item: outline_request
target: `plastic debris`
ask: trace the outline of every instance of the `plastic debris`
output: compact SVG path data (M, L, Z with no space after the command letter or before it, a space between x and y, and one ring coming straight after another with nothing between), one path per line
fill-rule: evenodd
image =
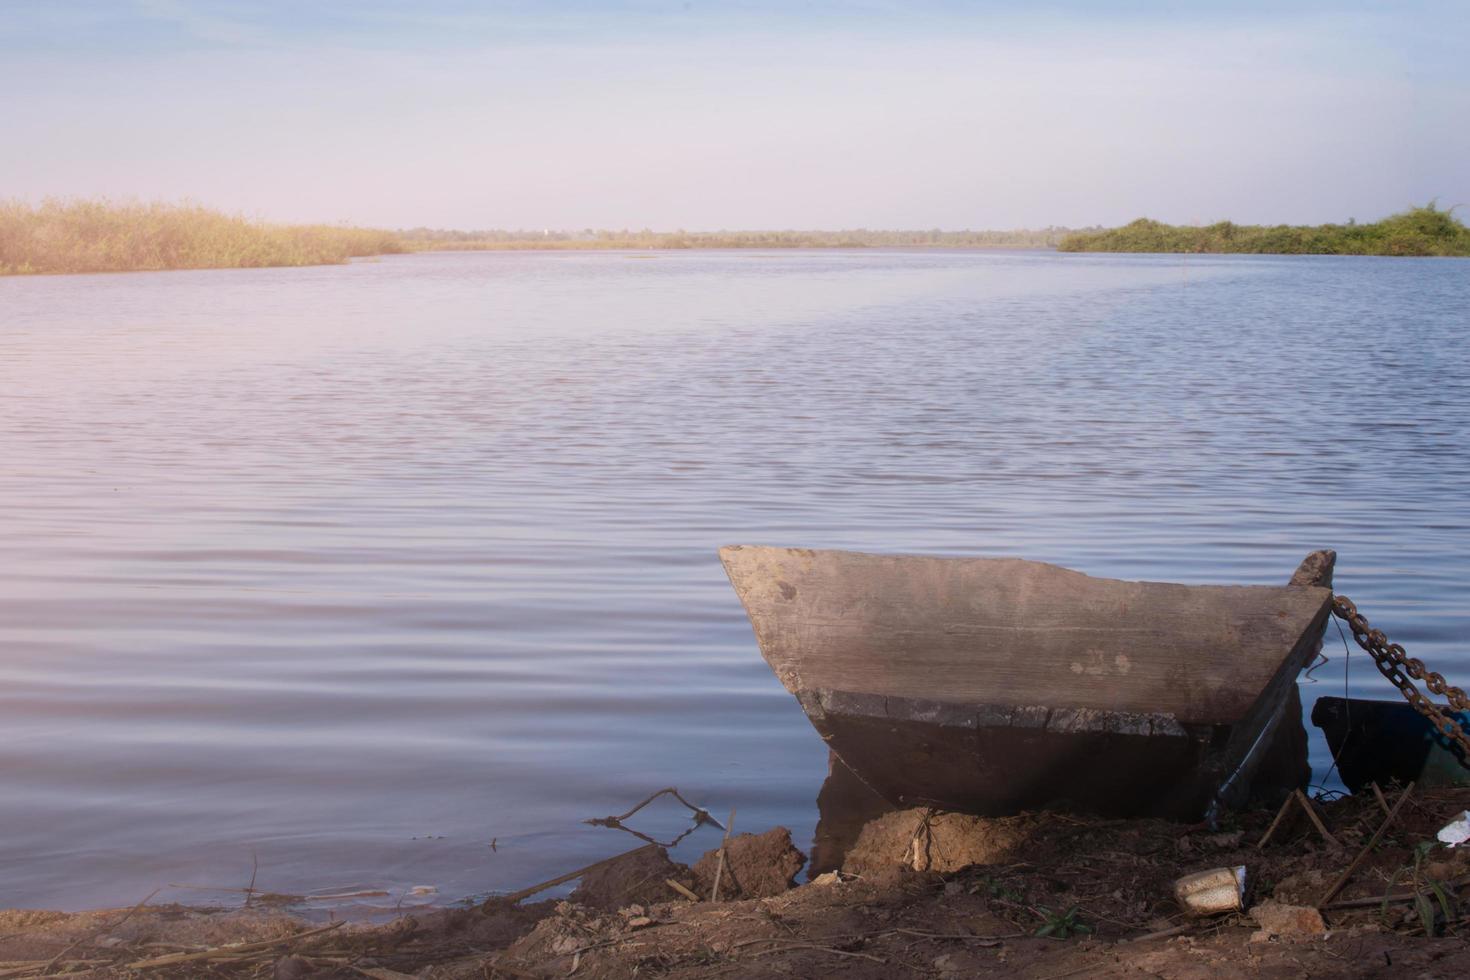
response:
M1208 916L1241 910L1244 905L1246 870L1244 866L1217 868L1185 876L1175 881L1175 895L1181 906L1192 915Z
M1448 847L1454 847L1470 840L1470 811L1465 811L1457 818L1439 830L1436 837L1440 842Z

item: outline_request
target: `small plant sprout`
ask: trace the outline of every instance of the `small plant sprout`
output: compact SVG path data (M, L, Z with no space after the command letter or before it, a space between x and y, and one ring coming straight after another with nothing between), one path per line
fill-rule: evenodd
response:
M1089 935L1093 933L1093 928L1077 919L1081 908L1075 905L1060 913L1056 913L1044 906L1038 906L1037 911L1044 921L1032 935L1036 937L1047 937L1061 939L1067 939L1082 935Z
M1412 864L1403 865L1391 875L1380 909L1380 915L1386 922L1388 918L1388 909L1393 889L1406 872L1410 877L1414 907L1426 936L1432 937L1441 934L1447 924L1456 920L1454 904L1444 883L1426 874L1423 868L1428 855L1441 846L1437 841L1422 841L1414 847Z

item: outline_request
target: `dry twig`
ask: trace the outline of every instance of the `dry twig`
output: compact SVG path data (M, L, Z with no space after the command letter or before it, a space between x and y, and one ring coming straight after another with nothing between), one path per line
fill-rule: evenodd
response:
M722 830L726 830L705 808L694 805L685 799L675 787L667 787L650 795L624 813L601 818L593 818L583 821L589 825L610 827L628 832L648 842L666 847L673 847L700 826L708 823ZM695 824L671 842L663 843L625 826L623 822L660 797L668 794L692 812Z
M782 940L772 940L782 945L751 954L756 957L764 956L795 949L811 949L842 957L857 958L868 960L880 964L886 964L887 960L868 954L842 950L837 948L808 942L793 942Z
M1265 833L1255 846L1258 850L1263 849L1281 826L1294 806L1299 806L1305 813L1317 831L1330 846L1341 847L1340 843L1328 830L1310 801L1300 789L1295 789L1282 804L1275 817Z
M719 852L717 867L712 889L711 902L718 902L721 880L726 860L726 849L733 826L735 810L732 806L724 833Z
M698 902L701 900L698 894L673 879L665 879L665 883L672 889L692 902Z
M1319 833L1328 844L1334 847L1341 847L1340 843L1328 830L1311 802L1299 788L1294 791L1294 795L1312 823Z
M1323 895L1316 904L1320 908L1330 902L1343 888L1359 866L1373 850L1394 821L1399 811L1408 801L1415 787L1415 783L1409 783L1379 827L1358 854L1329 889Z
M127 964L128 969L139 970L173 966L185 963L219 960L228 961L271 950L283 945L292 945L300 941L333 931L345 925L345 921L339 921L324 927L276 939L236 945L216 947L202 952L172 954Z
M123 924L148 903L161 889L156 889L148 895L116 921L96 930L89 935L77 940L65 948L59 953L45 966L41 970L38 976L46 976L56 964L60 962L69 953L85 942L89 942Z
M504 903L513 904L529 896L580 877L589 872L600 868L613 862L632 855L658 848L657 844L647 844L629 851L610 857L556 877L503 896L495 896L486 901L482 907L489 907Z
M1179 935L1195 927L1199 923L1188 922L1182 924L1130 938L1121 939L1117 942L1121 944L1135 943Z
M979 936L967 934L950 934L936 933L904 928L895 928L876 935L898 934L938 940L951 940L973 942L986 946L1000 945L1006 939L1024 938L1026 934L1021 932L988 936Z

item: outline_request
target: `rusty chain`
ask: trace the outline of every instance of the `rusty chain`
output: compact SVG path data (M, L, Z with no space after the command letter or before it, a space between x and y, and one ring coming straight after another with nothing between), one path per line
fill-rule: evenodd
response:
M1410 704L1434 725L1441 734L1459 745L1465 759L1470 761L1470 737L1452 715L1450 711L1470 711L1470 699L1462 689L1450 685L1441 674L1427 669L1420 660L1408 657L1402 645L1389 642L1386 634L1372 626L1347 596L1333 595L1332 612L1348 625L1357 644L1369 653L1378 669L1399 691ZM1448 708L1436 704L1424 696L1413 683L1420 679L1432 694L1445 697L1449 704Z

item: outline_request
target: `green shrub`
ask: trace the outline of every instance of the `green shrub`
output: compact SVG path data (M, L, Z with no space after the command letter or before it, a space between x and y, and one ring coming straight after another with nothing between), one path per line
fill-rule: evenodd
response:
M1369 224L1332 224L1316 226L1242 226L1226 221L1202 227L1173 226L1142 218L1116 229L1079 232L1064 237L1057 248L1071 252L1095 251L1106 252L1312 254L1434 256L1470 256L1470 229L1448 210L1441 210L1432 202Z

